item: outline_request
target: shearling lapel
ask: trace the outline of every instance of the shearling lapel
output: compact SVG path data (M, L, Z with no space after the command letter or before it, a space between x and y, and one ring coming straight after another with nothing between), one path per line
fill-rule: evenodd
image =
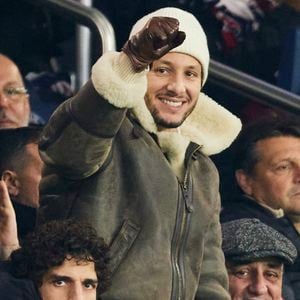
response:
M158 135L158 139L160 142L160 135L165 140L163 141L164 147L172 149L177 147L173 145L183 144L185 149L187 148L188 142L193 142L201 146L204 154L209 155L221 152L229 146L238 134L241 128L241 123L239 119L230 112L203 93L200 93L198 101L193 111L184 122L181 126L177 128L177 132L173 133L165 132L162 134L158 132L156 125L149 111L146 106L144 101L138 101L134 106L132 110L135 116L147 131ZM183 151L183 147L178 147L179 151ZM170 134L169 138L165 137ZM166 146L169 142L170 146ZM182 141L177 142L178 139ZM164 141L168 140L168 143Z

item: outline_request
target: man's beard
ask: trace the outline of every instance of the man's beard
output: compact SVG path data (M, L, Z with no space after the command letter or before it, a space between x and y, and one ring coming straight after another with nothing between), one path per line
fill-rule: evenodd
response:
M159 112L156 108L155 108L150 111L150 112L158 128L159 127L169 129L176 128L182 125L186 118L189 114L189 113L186 115L180 120L176 122L171 122L173 121L168 122L168 121L160 117Z
M150 107L150 109L148 108L158 128L159 127L169 129L173 129L178 127L182 125L182 124L191 113L194 110L196 103L189 109L191 110L186 111L182 118L180 120L176 121L168 121L161 117L159 111L154 107Z

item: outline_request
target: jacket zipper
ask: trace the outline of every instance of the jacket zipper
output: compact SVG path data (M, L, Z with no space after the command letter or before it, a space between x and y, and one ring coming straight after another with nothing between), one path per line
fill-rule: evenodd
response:
M171 256L173 277L172 282L172 287L171 300L185 300L185 284L184 255L184 250L189 230L191 215L192 211L193 213L192 199L190 174L189 170L190 168L190 157L199 149L197 148L192 154L189 158L184 178L183 183L179 183L181 193L180 193L178 201L178 206L176 218L176 222L173 236L172 241Z
M186 214L182 197L181 195L179 198L178 208L177 212L175 228L172 241L171 256L172 266L173 272L172 289L171 300L184 300L183 295L184 289L183 285L184 277L182 268L183 264L180 263L180 250L182 242L182 237L186 221Z

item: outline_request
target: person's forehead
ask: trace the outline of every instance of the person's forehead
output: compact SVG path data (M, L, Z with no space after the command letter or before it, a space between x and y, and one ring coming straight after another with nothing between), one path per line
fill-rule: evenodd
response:
M294 152L299 152L299 153L299 157L300 157L300 153L299 151L300 147L300 137L298 137L287 135L289 136L282 136L266 138L261 140L257 141L256 146L256 151L259 151L260 154L265 157L269 157L271 155L278 155L283 154L281 153L287 154L295 150L297 150Z
M156 63L163 63L176 66L177 65L183 66L189 68L197 68L201 69L201 65L199 61L197 59L190 55L184 53L178 52L170 52L166 54L159 59L153 62Z
M300 136L288 135L281 135L279 136L274 136L268 137L261 139L256 142L256 145L261 145L261 147L268 147L270 143L271 144L277 144L283 146L286 144L281 142L285 141L289 141L295 143L300 143Z
M283 266L283 262L276 258L272 257L268 257L264 258L258 259L252 261L246 262L236 263L228 264L234 267L240 267L259 268L264 268L262 269L268 268L272 268L281 269Z
M7 84L23 84L23 82L22 77L18 68L13 62L5 57L0 55L0 82L2 85Z
M52 268L47 272L46 277L66 277L75 281L76 280L80 280L82 281L86 279L92 279L96 280L97 278L95 268L95 263L91 261L79 261L73 258L71 259L65 259L62 265Z

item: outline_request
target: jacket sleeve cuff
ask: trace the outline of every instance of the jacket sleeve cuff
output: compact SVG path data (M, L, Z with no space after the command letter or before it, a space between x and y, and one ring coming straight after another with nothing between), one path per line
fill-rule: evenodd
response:
M133 108L138 101L143 101L147 86L146 71L138 73L134 72L130 61L124 53L114 52L107 52L95 63L92 69L92 76L91 76L93 84L97 92L111 104L119 108Z

